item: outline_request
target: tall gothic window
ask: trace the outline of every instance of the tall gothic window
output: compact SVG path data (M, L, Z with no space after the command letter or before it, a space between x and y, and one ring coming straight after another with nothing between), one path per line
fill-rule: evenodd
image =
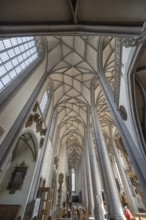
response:
M33 37L15 37L13 38L12 38L0 40L0 92L2 91L13 81L29 67L34 61L38 59L40 50L40 45L38 45L38 41L37 38Z
M40 108L43 115L45 117L49 106L50 96L50 87L48 87L48 88L45 92L40 103Z
M75 169L73 167L71 170L71 178L72 188L72 192L75 192Z

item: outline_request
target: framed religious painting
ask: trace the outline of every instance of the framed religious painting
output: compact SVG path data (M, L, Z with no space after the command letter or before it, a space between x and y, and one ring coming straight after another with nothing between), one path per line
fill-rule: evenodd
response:
M27 169L28 168L26 164L24 163L26 162L22 162L21 164L15 167L10 179L9 183L8 184L7 189L8 189L10 194L14 194L15 192L15 191L20 189L23 183L25 175L26 175Z

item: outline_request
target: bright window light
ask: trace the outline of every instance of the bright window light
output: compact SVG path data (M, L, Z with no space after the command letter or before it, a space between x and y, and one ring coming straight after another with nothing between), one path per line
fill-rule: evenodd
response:
M8 86L11 82L17 78L18 74L20 74L30 66L39 56L39 50L40 44L38 47L37 41L35 37L16 37L12 38L0 40L0 92Z
M73 167L71 170L71 174L72 188L72 192L76 191L75 190L75 169Z
M48 108L50 99L50 87L48 87L48 88L45 92L40 103L40 108L43 115L45 117L46 112Z

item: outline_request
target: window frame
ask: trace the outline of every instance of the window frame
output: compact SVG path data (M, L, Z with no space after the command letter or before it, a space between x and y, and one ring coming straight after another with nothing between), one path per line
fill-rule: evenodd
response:
M42 115L45 117L45 113L46 113L47 106L49 103L49 98L47 90L46 90L43 95L40 103L39 104Z
M72 168L71 171L71 183L72 189L71 187L71 192L76 192L76 172L75 168ZM72 185L73 181L72 177L74 173L74 191L73 188L73 183Z
M45 118L46 118L47 113L50 105L52 93L51 90L52 92L52 87L50 84L46 87L48 88L44 91L41 101L39 103L39 107L42 115L44 119ZM47 99L44 109L44 110L42 113L41 104L41 103L45 94L47 94Z
M22 85L33 73L33 72L38 66L42 61L44 59L45 53L45 42L43 38L44 37L39 37L41 45L41 52L38 58L32 63L28 66L26 70L25 70L20 74L7 86L0 92L0 112L8 102L22 86Z

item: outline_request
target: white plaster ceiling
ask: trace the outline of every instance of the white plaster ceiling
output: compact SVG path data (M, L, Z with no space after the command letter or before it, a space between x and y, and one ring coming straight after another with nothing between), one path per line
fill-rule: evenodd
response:
M110 37L106 37L102 38L102 52L100 55L98 49L99 41L100 37L82 36L70 36L54 37L50 36L52 37L47 37L48 51L48 64L47 69L49 76L53 81L54 87L54 107L57 108L58 116L58 125L60 129L62 144L67 144L67 148L68 156L70 167L77 168L79 164L82 151L84 144L85 137L87 124L87 111L91 103L90 99L90 95L92 81L96 79L95 88L95 101L97 108L97 110L102 127L106 131L106 127L112 122L110 114L108 109L103 95L97 79L98 66L98 62L99 56L102 61L102 66L109 81L113 86L114 68L114 49L115 39Z

